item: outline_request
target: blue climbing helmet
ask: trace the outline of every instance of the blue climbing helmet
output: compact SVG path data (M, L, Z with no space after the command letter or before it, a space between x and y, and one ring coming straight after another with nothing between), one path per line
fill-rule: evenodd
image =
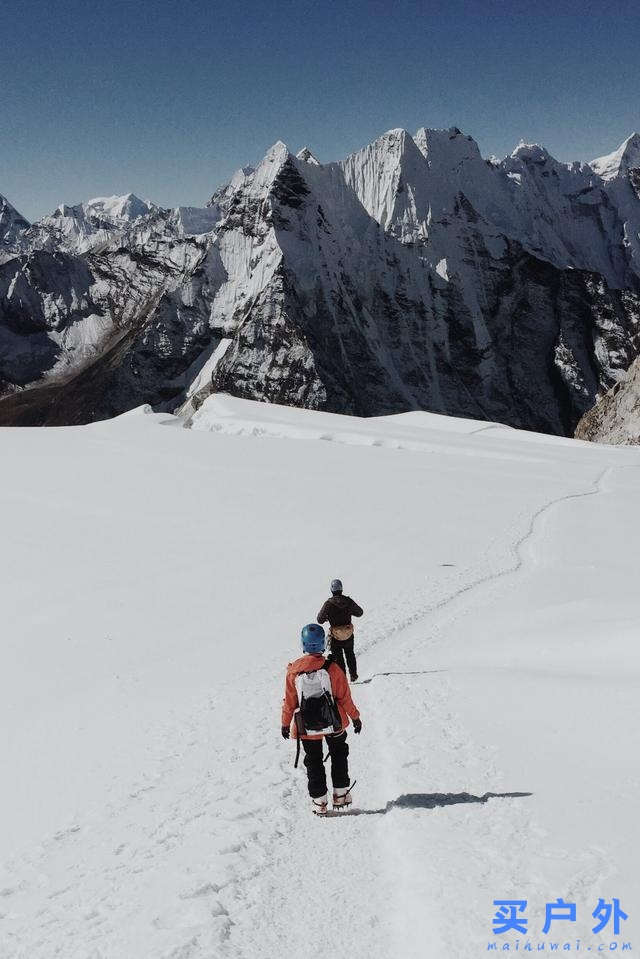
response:
M342 583L340 579L334 579L331 583L331 593L334 595L338 593L342 593L343 589Z
M302 647L305 653L320 653L324 652L325 646L325 633L323 627L317 624L309 624L304 626L301 632L301 637Z

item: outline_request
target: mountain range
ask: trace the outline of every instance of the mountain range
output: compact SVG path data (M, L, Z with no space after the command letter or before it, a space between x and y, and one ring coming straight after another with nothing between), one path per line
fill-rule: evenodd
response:
M571 436L582 417L621 379L640 351L640 134L633 134L615 152L587 163L559 163L541 146L522 143L505 160L484 159L474 139L455 129L391 130L342 162L320 163L307 147L295 154L278 141L256 167L243 167L201 207L163 208L130 194L61 207L32 225L0 196L0 423L28 425L82 423L115 415L142 403L190 416L214 390L280 404L368 416L420 409L493 421L544 432Z

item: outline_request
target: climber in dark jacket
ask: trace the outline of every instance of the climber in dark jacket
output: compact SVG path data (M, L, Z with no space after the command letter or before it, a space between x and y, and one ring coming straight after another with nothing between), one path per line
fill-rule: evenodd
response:
M317 617L318 623L323 624L328 621L330 625L329 640L332 661L336 663L346 675L345 658L352 683L357 680L357 665L354 650L354 631L351 616L359 617L363 615L363 609L350 597L343 594L342 582L336 579L331 582L331 596L323 605Z

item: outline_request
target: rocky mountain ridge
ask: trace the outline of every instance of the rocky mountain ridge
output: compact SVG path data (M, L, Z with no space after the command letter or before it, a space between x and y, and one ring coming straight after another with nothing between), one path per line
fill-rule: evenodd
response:
M394 129L340 163L321 164L307 147L294 155L279 141L256 167L245 167L212 196L207 207L165 210L129 195L61 209L37 224L13 227L0 236L0 423L82 422L115 414L143 402L190 414L210 391L219 390L262 400L365 415L419 408L498 421L554 433L571 434L578 420L630 365L640 349L640 167L636 167L637 134L614 153L589 164L561 164L540 147L522 144L504 161L484 160L474 140L457 130L422 130L414 136Z

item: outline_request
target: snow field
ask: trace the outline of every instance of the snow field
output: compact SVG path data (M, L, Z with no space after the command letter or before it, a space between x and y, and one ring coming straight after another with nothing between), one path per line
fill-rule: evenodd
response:
M638 744L633 715L638 685L637 622L633 553L637 531L637 451L597 447L422 414L365 421L274 408L217 397L190 430L166 428L172 417L134 414L90 428L0 431L5 463L0 504L11 548L2 556L2 603L6 628L0 705L6 737L0 758L11 788L1 794L0 955L18 959L256 959L269 959L301 948L311 957L455 957L487 951L494 898L529 898L533 908L562 895L591 910L598 896L637 902L635 819ZM321 822L309 813L303 770L293 771L294 746L278 736L285 663L298 654L298 627L313 619L334 574L366 609L356 631L361 681L352 690L363 717L362 735L349 734L355 805L350 812ZM632 906L624 938L632 939Z

